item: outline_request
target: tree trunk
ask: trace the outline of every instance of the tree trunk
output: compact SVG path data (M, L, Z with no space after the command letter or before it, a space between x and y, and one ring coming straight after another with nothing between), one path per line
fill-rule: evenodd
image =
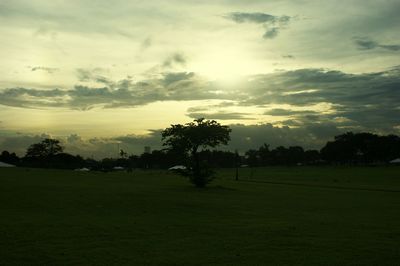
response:
M197 151L198 147L194 147L192 151L192 157L194 161L194 163L193 167L194 167L193 171L195 176L198 177L200 174L200 168L199 157Z
M197 152L198 147L194 147L192 151L193 165L193 171L192 182L198 187L203 187L207 184L201 175L200 164L199 155Z

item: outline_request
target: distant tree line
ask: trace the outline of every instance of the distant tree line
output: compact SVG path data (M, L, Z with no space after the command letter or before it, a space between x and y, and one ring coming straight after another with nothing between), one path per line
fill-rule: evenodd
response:
M329 141L321 150L321 158L329 162L348 164L361 164L382 163L386 163L392 160L400 157L400 137L395 135L380 136L375 134L367 133L356 133L349 132L335 137L334 141Z
M334 141L328 141L320 151L316 150L305 150L299 146L292 146L287 148L282 146L277 147L271 150L266 143L257 150L250 150L246 152L245 160L248 165L253 166L282 165L287 165L304 164L308 165L319 164L345 164L350 165L383 164L400 157L400 137L395 135L380 136L372 133L354 133L350 132L335 136Z
M270 149L269 145L265 144L257 150L252 149L247 151L245 155L246 163L250 166L257 166L280 165L289 165L312 164L322 164L321 153L317 150L305 150L300 146L291 146L287 148L283 146L279 146L274 149Z
M198 151L198 160L205 163L211 167L233 167L246 165L251 167L275 165L306 165L329 164L363 165L372 164L383 164L400 157L400 137L395 135L380 136L372 133L355 133L350 132L336 136L333 141L329 141L321 150L305 150L300 146L285 147L281 146L271 149L269 145L265 144L258 148L246 151L244 155L238 156L235 152L214 150L209 149ZM0 156L0 161L19 166L28 167L74 169L84 167L100 171L110 171L117 167L122 167L126 169L166 169L174 165L186 165L189 158L185 155L174 149L157 150L139 155L129 155L122 150L119 158L106 158L98 160L65 153L60 141L55 139L45 139L39 143L33 144L28 148L25 156L19 157L14 153L3 151Z

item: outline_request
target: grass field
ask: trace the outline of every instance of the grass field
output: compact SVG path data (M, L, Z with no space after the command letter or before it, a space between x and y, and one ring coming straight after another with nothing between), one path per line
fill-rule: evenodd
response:
M234 181L234 170L220 170L218 179L205 189L195 189L183 178L163 171L136 171L132 173L82 173L70 171L29 169L0 169L0 265L340 265L400 265L400 168L390 167L358 168L306 167L278 168L240 169L240 181Z

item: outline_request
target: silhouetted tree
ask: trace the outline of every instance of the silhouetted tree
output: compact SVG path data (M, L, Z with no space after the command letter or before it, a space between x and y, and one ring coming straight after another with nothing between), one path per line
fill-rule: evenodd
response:
M259 151L254 149L249 149L251 150L246 151L245 156L246 161L248 165L252 167L259 166Z
M385 136L381 136L379 139L379 148L377 152L379 156L383 161L387 162L397 158L400 158L400 137L395 135L389 135Z
M128 156L127 152L126 152L122 149L120 149L119 154L121 158L127 158Z
M48 138L38 143L33 144L28 147L25 157L23 159L23 165L31 167L56 167L54 165L56 158L51 158L58 154L62 153L63 149L64 148L60 145L60 141L55 139L50 139Z
M92 158L88 158L84 160L84 167L86 167L93 170L100 170L101 168L100 162Z
M309 164L316 164L321 162L321 158L320 154L318 150L308 150L304 152L304 163Z
M290 165L302 163L304 162L304 150L302 147L298 146L291 146L287 151L287 156L286 163Z
M2 162L11 164L15 165L19 163L20 159L14 152L12 153L11 153L7 151L3 151L0 155L0 161Z
M226 145L230 139L229 133L230 135L231 129L227 126L223 126L214 120L206 120L203 118L196 119L192 122L183 125L179 124L171 125L171 127L165 129L162 133L162 140L164 141L164 145L169 147L170 149L180 151L181 153L189 155L192 163L191 168L192 172L188 173L191 182L198 187L203 187L212 180L212 174L206 166L201 167L198 153L200 148L215 147L221 144Z
M39 143L33 144L29 147L26 153L25 157L38 158L46 158L46 157L54 155L63 151L63 147L60 145L60 141L59 140L46 138L47 139L45 139Z
M76 155L76 156L66 153L58 153L49 157L48 158L47 166L52 167L50 168L68 169L72 169L81 168L85 166L85 161L80 155Z
M212 166L213 167L235 167L236 158L236 154L232 152L228 151L223 151L211 150L213 151L208 150L204 150L200 152L199 153L199 159L202 161L206 161L208 165Z
M288 149L283 146L279 146L277 147L271 151L272 164L279 165L283 165L287 164Z
M351 132L346 133L335 137L334 141L329 141L321 150L321 155L323 159L329 162L352 164L365 164L387 162L400 156L400 138L394 135L384 136L380 136L370 133L359 133L355 134Z
M261 164L263 165L267 165L271 163L271 153L269 145L264 143L259 149L258 152L258 156Z
M288 148L283 146L279 146L274 149L270 150L269 145L264 143L258 150L250 149L245 154L246 161L249 166L256 166L279 165L293 165L307 163L315 163L320 160L320 156L318 151L314 150L310 151L304 151L303 147L297 146L292 146Z

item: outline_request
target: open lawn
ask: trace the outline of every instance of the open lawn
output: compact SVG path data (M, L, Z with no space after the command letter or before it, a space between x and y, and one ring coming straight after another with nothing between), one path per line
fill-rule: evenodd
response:
M240 181L234 181L234 169L219 170L219 178L206 189L195 189L182 177L162 171L145 171L102 173L31 169L0 169L0 265L218 265L400 265L400 168L392 167L341 168L325 167L270 168L240 169Z

